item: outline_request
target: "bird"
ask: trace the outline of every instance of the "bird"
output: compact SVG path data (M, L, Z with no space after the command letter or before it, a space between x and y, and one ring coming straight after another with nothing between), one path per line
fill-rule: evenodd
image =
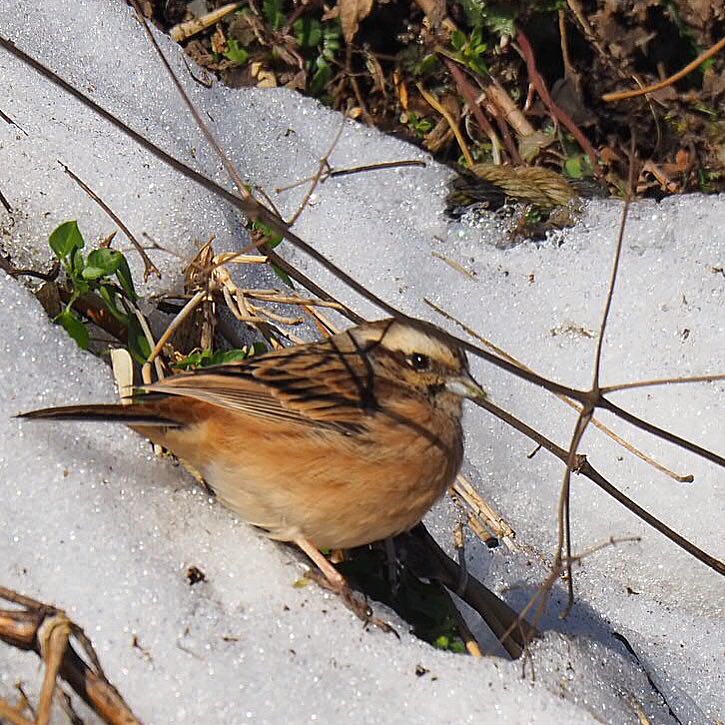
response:
M294 543L311 558L334 589L345 587L345 580L319 549L349 549L398 535L414 527L454 481L463 459L462 399L485 399L486 393L470 373L464 350L432 324L420 321L385 319L367 322L317 341L291 346L238 361L177 374L136 389L132 404L84 404L22 412L21 419L119 421L172 453L201 476L223 504L274 539Z

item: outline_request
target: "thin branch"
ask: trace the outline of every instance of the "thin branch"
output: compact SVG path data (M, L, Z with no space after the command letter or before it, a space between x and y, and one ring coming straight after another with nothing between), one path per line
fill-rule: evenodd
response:
M160 279L161 273L145 252L144 248L129 229L113 210L93 190L65 164L57 159L58 164L62 167L65 173L70 176L87 195L100 206L103 210L120 228L132 244L143 260L144 266L144 282L146 282L151 274L155 274Z
M544 612L549 594L562 572L562 565L569 567L586 557L598 552L608 546L616 546L622 543L638 542L640 537L623 537L619 538L611 537L605 542L594 545L580 554L575 555L563 562L555 562L546 580L538 589L524 608L520 612L519 618L523 619L537 605L532 618L532 622L538 622ZM511 635L518 623L517 621L501 636L506 637Z
M693 453L720 466L725 468L725 458L707 449L659 427L637 416L618 406L604 396L600 395L597 401L597 407L607 410L616 416L636 427Z
M630 191L628 191L622 211L613 264L598 338L596 348L594 364L594 374L592 386L592 391L598 394L600 390L600 380L601 360L604 341L615 286L621 257L625 229L627 220L631 197ZM630 170L633 166L633 158L630 164ZM630 184L629 189L632 188Z
M473 166L475 162L467 145L456 120L448 110L430 93L428 93L419 81L416 85L420 93L426 102L436 111L441 114L448 124L455 137L469 167Z
M658 91L675 83L683 78L693 71L703 63L716 55L725 47L725 36L717 43L679 71L667 78L655 84L642 88L604 94L601 99L605 102L612 102L624 100L644 95Z
M354 167L349 167L341 169L330 169L328 176L331 178L360 173L388 169L406 167L415 167L426 168L426 161L415 159L402 160L385 162L379 162L371 164L367 164Z
M599 391L603 394L631 389L635 389L663 385L684 384L721 381L725 380L725 374L711 374L704 375L670 378L663 378L625 383L601 387Z
M7 199L4 195L0 189L0 203L5 209L8 214L12 214L13 209L11 205Z
M672 542L721 575L725 576L725 563L704 551L665 524L623 493L612 484L588 462L586 456L578 454L573 471L585 476L646 523L661 533ZM525 435L565 463L569 460L569 452L562 448L534 429L508 412L488 400L477 400L473 403L487 410L507 424Z
M326 169L329 169L329 159L340 139L345 127L346 120L344 116L338 130L324 155L319 161L318 170L311 180L311 184L297 210L289 221L289 226L293 227L309 202L311 197L321 180Z
M333 168L328 165L326 170L322 173L321 178L323 184L328 178L332 178L359 173L404 167L426 167L426 162L421 160L413 159L403 160L376 163L338 169ZM316 178L317 174L299 180L295 182L282 187L275 188L275 193L279 194L293 189L305 183L312 181Z
M566 619L574 603L573 574L572 567L573 562L572 551L570 497L571 473L575 468L577 460L577 451L587 427L591 420L593 409L585 406L578 417L572 437L567 456L566 467L559 497L558 515L559 525L557 554L555 560L555 569L564 566L567 576L568 603L561 616Z
M591 422L595 427L631 453L666 475L679 482L690 482L694 480L692 474L680 474L671 470L627 441L594 416ZM526 365L478 333L474 329L428 299L424 297L424 302L436 312L462 329L473 338L478 340L486 347L497 355L514 363L524 369L529 369ZM569 406L578 411L582 411L582 405L566 396L557 394L557 397Z

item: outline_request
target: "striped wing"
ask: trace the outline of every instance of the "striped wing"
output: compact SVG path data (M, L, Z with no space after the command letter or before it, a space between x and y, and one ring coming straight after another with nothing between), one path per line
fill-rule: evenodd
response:
M289 348L238 363L207 368L191 373L173 376L141 389L149 392L190 397L251 416L342 431L348 433L359 433L366 429L367 417L376 406L373 388L374 378L366 354L351 347L347 350L341 349L338 338L331 338L324 342Z

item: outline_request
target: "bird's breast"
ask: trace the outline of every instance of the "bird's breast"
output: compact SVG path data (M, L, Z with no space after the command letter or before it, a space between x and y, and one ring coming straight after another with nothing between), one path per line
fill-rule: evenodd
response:
M248 416L240 416L231 411L218 411L181 429L167 429L159 442L201 473L222 502L248 522L267 529L273 537L285 540L305 537L321 548L349 548L392 536L413 527L452 483L462 460L462 436L459 417L445 415L428 406L395 406L368 414L363 431L350 435L334 430L301 425L258 423Z

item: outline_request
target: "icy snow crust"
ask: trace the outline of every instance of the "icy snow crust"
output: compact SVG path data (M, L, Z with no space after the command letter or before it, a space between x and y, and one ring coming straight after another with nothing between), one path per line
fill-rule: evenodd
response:
M577 603L570 620L559 622L561 591L541 624L548 635L531 650L536 674L494 657L478 661L435 651L398 628L402 639L364 630L342 605L313 587L293 588L302 571L295 554L263 538L206 497L180 468L152 457L146 443L123 429L95 425L19 423L11 414L54 403L114 399L107 365L77 349L20 284L0 273L2 303L0 465L5 504L0 509L0 583L64 608L91 635L110 679L145 722L483 722L636 722L639 706L656 722L713 722L723 717L723 580L650 530L583 478L573 482L573 531L580 552L613 536L642 535L642 542L609 547L586 559L576 575ZM451 327L422 302L429 298L538 371L572 385L587 386L621 206L614 202L590 204L581 223L556 242L498 249L503 233L490 222L451 225L442 214L446 169L429 166L331 179L319 189L295 231L400 309ZM1 108L18 126L0 123L0 189L14 207L11 215L0 209L0 242L20 267L48 265L47 235L61 222L75 217L90 243L105 237L115 226L64 174L58 159L94 188L136 234L144 232L172 253L151 253L165 276L144 288L147 294L175 287L198 242L216 234L218 250L245 246L243 224L231 209L176 174L5 53L0 53ZM725 198L688 197L633 207L603 360L603 383L722 371ZM39 7L7 0L0 7L0 31L183 161L226 183L130 12L123 3L50 1ZM468 544L471 569L521 608L547 573L542 565L554 548L556 500L563 467L542 451L528 460L533 444L479 410L467 412L466 472L517 531L518 552ZM286 91L204 89L189 79L175 45L161 41L198 104L213 118L212 129L249 181L266 189L284 214L292 213L304 190L274 195L274 189L312 174L340 125L340 116ZM582 446L595 466L617 486L702 547L722 558L723 481L717 468L616 422L616 430L675 471L696 476L692 485L668 479L590 429ZM615 399L637 414L720 453L724 449L722 383L621 392ZM496 401L566 446L575 416L564 404L475 360L471 367ZM336 168L424 155L370 129L349 125L331 159ZM11 697L16 680L37 684L37 659L1 646L0 697ZM285 243L280 250L321 284L371 317L373 310ZM455 513L444 501L428 516L428 524L445 544ZM184 573L191 564L201 568L209 580L190 587ZM269 285L274 280L258 271L244 283ZM439 257L469 269L472 279ZM637 660L615 634L626 637ZM138 279L142 267L130 252Z

